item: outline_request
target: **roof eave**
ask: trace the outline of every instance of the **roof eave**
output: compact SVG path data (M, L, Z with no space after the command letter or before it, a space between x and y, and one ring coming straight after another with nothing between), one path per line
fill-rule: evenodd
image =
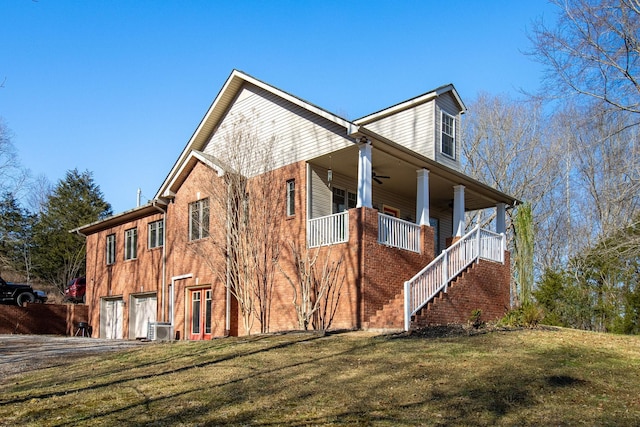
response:
M461 114L463 114L467 111L466 107L453 84L444 85L426 93L386 108L358 119L353 122L359 126L363 126L379 120L425 103L445 94L450 92L456 101L460 110Z
M152 201L146 204L120 213L101 220L96 221L76 228L69 231L71 233L75 233L83 235L93 234L93 233L119 225L133 220L142 218L157 213L161 213L165 211L166 203L163 199Z

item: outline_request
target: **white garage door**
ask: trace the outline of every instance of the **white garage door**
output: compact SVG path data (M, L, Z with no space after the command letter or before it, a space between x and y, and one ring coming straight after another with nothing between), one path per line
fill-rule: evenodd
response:
M143 338L147 337L148 323L156 321L157 303L157 298L154 294L153 296L133 296L132 300L130 318L130 338Z
M100 337L110 339L123 339L123 319L124 301L121 299L104 299L101 301L100 332Z

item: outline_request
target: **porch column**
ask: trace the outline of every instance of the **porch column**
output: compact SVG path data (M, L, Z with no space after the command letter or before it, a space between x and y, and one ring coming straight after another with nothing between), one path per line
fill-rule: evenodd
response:
M356 207L363 207L372 208L372 147L370 142L366 139L362 139L359 145L358 177L357 202Z
M416 223L419 225L430 225L429 218L430 215L429 210L429 169L422 169L417 171L417 194L416 211L417 219Z
M453 186L454 190L454 195L453 218L453 237L461 237L464 235L465 227L465 208L464 191L465 187L462 185Z
M506 222L505 217L506 211L506 207L505 203L496 203L496 233L501 234L506 233Z

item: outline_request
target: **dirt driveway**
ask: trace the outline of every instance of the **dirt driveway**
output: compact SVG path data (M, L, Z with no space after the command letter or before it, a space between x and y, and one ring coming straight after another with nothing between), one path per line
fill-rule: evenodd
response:
M127 340L112 340L92 338L34 335L0 335L0 384L7 377L17 373L30 371L53 365L67 363L71 360L86 355L92 355L100 353L118 351L146 344L144 342Z

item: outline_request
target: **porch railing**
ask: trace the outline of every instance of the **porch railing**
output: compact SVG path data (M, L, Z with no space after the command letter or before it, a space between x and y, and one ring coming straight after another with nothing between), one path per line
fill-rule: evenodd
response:
M348 211L308 220L307 227L307 243L309 248L323 246L347 242L349 238L349 218Z
M446 291L449 283L459 275L467 266L481 258L493 261L504 263L505 238L504 234L499 234L483 229L477 226L458 241L445 250L420 272L404 284L405 314L405 330L409 330L411 317L415 314L438 294L442 290Z
M378 242L381 244L399 248L419 253L421 252L421 230L419 225L384 214L378 212Z

